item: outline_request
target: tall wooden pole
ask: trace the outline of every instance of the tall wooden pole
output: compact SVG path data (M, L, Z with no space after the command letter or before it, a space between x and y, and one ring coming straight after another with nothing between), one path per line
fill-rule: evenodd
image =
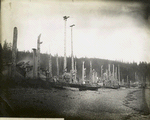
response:
M136 71L135 74L135 81L133 82L136 82Z
M39 79L40 75L40 44L42 44L42 42L40 42L41 33L38 37L37 44L37 74Z
M13 40L12 53L12 64L11 73L11 77L14 78L16 74L16 61L17 47L17 33L18 35L17 27L14 27Z
M103 65L101 65L101 81L103 78Z
M76 60L75 63L75 80L76 82L77 75L77 71L76 64Z
M74 71L74 64L73 51L73 34L72 30L73 32L72 28L73 30L73 26L76 26L74 24L70 26L71 28L71 53L72 63L71 61L72 65L72 74Z
M115 78L117 81L117 68L116 66L115 74Z
M115 77L114 72L115 74L114 69L114 63L113 65L113 80L115 80Z
M124 79L122 79L122 85L124 85Z
M84 70L85 72L84 66L84 62L83 60L82 69L82 82L84 82Z
M51 79L52 75L52 65L51 54L49 56L49 76Z
M91 82L92 80L92 62L90 60L90 78L89 76Z
M120 84L120 66L118 64L118 74L119 86Z
M92 79L92 83L94 83L95 77L95 70L93 68Z
M64 31L64 72L67 72L67 68L65 67L67 67L66 63L67 65L66 58L66 22L69 17L70 16L65 16L63 17L65 22Z
M36 57L37 59L36 49L32 49L33 51L33 78L36 79L37 77L37 61Z
M108 78L110 81L110 73L111 75L110 70L110 64L108 64Z
M95 70L95 81L93 82L97 82L97 72Z
M58 57L58 53L56 58L57 70L57 76L59 76L59 68Z
M108 81L108 69L106 69L106 76L107 74L106 78Z

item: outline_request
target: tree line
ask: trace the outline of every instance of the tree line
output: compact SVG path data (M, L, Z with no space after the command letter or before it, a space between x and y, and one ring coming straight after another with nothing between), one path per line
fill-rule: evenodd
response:
M79 58L75 57L74 60L75 62L76 60L77 75L80 79L82 75L82 62L85 61L86 75L88 80L89 76L90 68L90 60L92 63L92 68L96 70L99 78L101 75L101 67L103 64L103 72L105 72L108 68L108 64L110 64L111 66L111 73L112 71L112 67L113 63L115 67L118 67L119 64L120 68L120 76L121 80L124 79L124 81L127 81L127 77L128 75L128 79L134 82L136 79L141 80L146 80L146 78L150 78L150 73L149 75L150 69L150 63L144 62L140 62L138 65L136 62L128 63L117 61L103 59L95 58L89 58L83 57L85 58ZM6 41L5 41L2 47L2 57L3 65L8 65L6 64L11 63L12 53L12 45ZM32 64L33 54L32 52L28 51L17 51L17 62L24 61L30 61L31 65ZM45 53L41 53L40 57L41 61L40 65L42 69L48 69L48 67L49 63L48 63L50 54ZM52 72L53 76L57 75L57 71L56 60L57 55L53 55L52 57L51 55L52 63ZM63 65L64 59L62 56L58 56L59 70L60 75L64 74L63 73ZM71 68L71 57L67 57L67 71L70 72Z

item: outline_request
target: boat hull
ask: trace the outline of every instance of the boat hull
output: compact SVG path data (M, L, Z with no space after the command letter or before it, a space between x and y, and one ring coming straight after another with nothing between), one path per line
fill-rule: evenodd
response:
M84 91L88 90L97 91L98 89L98 87L81 87L80 86L79 91Z
M87 90L91 90L96 91L100 88L101 88L101 87L95 84L84 84L79 87L79 91Z
M70 89L73 88L78 88L80 92L81 91L90 90L96 91L100 88L102 88L100 86L93 84L80 84L70 83L56 82L50 82L51 87L61 89L65 89L67 86L67 88L70 87Z

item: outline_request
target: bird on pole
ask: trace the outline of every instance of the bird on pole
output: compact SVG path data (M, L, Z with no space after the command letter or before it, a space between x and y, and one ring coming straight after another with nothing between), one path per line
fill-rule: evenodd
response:
M76 25L74 24L72 25L69 26L72 27Z
M71 16L63 16L64 20L66 20Z

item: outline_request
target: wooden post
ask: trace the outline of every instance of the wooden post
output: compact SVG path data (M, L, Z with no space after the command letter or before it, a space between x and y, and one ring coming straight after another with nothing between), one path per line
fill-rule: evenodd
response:
M128 83L128 74L127 76L127 85Z
M18 35L17 27L14 27L13 40L12 53L12 64L11 73L11 77L14 78L16 74L16 61L17 47L17 33Z
M93 68L92 75L92 83L94 83L94 77L95 73Z
M136 71L135 74L135 81L133 82L136 82Z
M118 64L118 74L119 86L120 84L120 66Z
M71 28L71 56L72 62L71 60L72 68L72 74L74 71L74 64L73 51L73 31L72 33L73 26L76 26L74 24L70 26Z
M114 69L114 63L113 66L113 80L115 80Z
M122 79L122 85L124 85L124 79Z
M85 84L86 72L86 68L84 68L84 82Z
M83 60L82 69L82 84L84 81L84 62Z
M37 77L37 58L36 49L32 49L33 51L33 78L36 79Z
M66 53L66 24L67 20L69 17L70 16L65 16L63 17L65 22L64 31L64 73L68 72L67 71L67 66Z
M110 68L110 64L108 64L108 79L110 80L111 75Z
M107 74L106 78L108 81L108 69L106 69L106 76Z
M38 37L37 44L37 74L39 79L40 75L40 44L42 44L42 42L40 42L41 33Z
M103 65L101 65L101 81L103 77Z
M95 70L95 81L93 82L97 82L97 72Z
M75 82L77 79L76 80L77 77L77 73L76 64L76 60L75 62Z
M91 83L92 81L92 62L90 60L90 78L89 76Z
M58 53L56 58L57 70L57 76L59 76L59 68L58 57Z
M51 79L52 75L52 65L51 54L49 56L49 76Z
M93 82L94 84L97 78L97 71L96 73L95 69L93 69L93 74L92 78L93 76L92 80L93 78Z
M116 66L115 74L115 78L117 81L117 68Z

